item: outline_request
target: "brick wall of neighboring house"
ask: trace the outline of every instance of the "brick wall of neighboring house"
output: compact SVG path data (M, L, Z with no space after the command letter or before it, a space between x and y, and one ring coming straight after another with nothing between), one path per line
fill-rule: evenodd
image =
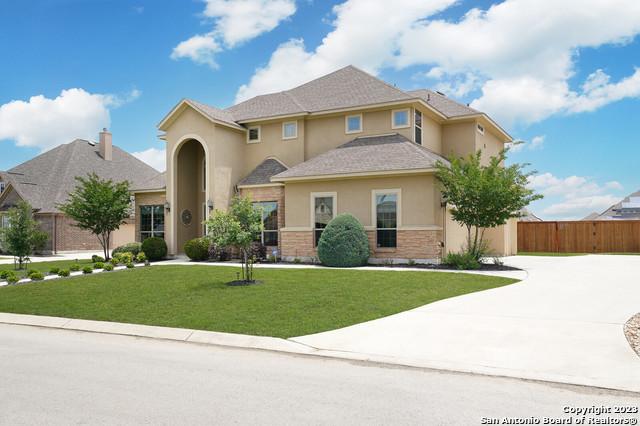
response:
M135 241L141 241L140 234L140 206L147 205L164 205L166 201L166 192L149 192L147 193L136 193L135 196ZM165 211L165 232L167 228L167 222L169 219Z
M441 242L443 235L441 230L401 230L397 232L397 247L375 249L375 231L366 231L369 239L369 245L372 250L370 261L376 263L388 260L396 260L396 262L405 262L411 259L418 262L439 262L442 254ZM311 260L317 257L317 251L313 244L313 231L286 231L281 233L282 256L289 261L298 258L305 261Z
M284 213L285 209L284 188L283 186L271 186L267 187L240 188L240 195L244 197L248 196L253 201L274 201L278 203L278 230L282 229L284 226ZM283 232L278 232L278 249L281 254L282 252L282 244ZM272 248L268 248L269 252Z
M33 216L40 224L41 229L46 232L49 236L44 249L44 253L71 251L93 250L97 251L102 249L97 237L90 232L74 226L74 221L64 215L58 214L37 214Z

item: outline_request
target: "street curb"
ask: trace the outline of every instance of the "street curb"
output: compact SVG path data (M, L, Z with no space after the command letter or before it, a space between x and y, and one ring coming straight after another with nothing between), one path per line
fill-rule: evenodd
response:
M621 386L614 384L608 384L594 378L570 376L515 370L481 365L446 362L433 360L383 356L383 355L328 350L314 347L298 342L294 338L288 339L167 327L54 317L6 313L0 313L0 324L16 325L127 336L216 346L232 348L262 350L295 355L311 356L346 361L360 362L390 367L399 367L434 370L457 373L482 375L501 378L520 379L535 382L594 388L605 390L628 392L640 395L640 383L634 386Z

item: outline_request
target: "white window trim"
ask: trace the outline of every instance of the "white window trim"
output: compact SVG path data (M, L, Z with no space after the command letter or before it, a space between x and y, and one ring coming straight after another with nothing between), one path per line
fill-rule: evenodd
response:
M205 223L208 218L209 214L208 209L207 202L203 202L202 205L203 207L202 212L203 216L202 227L203 236L206 236L207 234L207 230L206 223Z
M401 109L396 109L392 110L391 117L391 125L392 129L396 129L407 128L411 127L411 109L409 108L403 108ZM402 112L404 111L408 112L407 113L407 124L400 125L396 125L395 120L395 113L398 112Z
M421 123L423 123L425 117L421 110L415 109L413 114L414 118L414 127L413 125L414 130L413 135L414 143L417 143L415 135L415 128L420 129L421 136L421 140L420 145L424 145L424 136L423 127L422 125L418 125L416 119L415 121L415 116L416 114L420 114L421 118Z
M296 121L288 121L282 123L282 139L285 140L297 139L298 137L298 122ZM295 134L294 136L286 137L285 134L285 126L289 124L294 124L295 126Z
M362 133L363 131L363 114L361 113L359 114L354 114L346 115L345 118L345 134L349 134ZM360 128L357 130L353 130L349 131L348 124L349 118L353 118L351 117L359 117L360 121Z
M393 189L373 189L371 192L371 225L374 230L377 230L377 220L376 209L377 205L376 200L377 195L393 194L397 194L397 210L396 229L399 230L402 225L402 190L399 188L395 188Z
M478 123L476 123L476 129L478 132L479 133L483 135L485 134L485 131L484 126Z
M316 248L315 239L315 234L316 230L315 225L315 199L322 197L333 197L333 206L332 219L336 218L337 212L337 192L310 192L310 224L314 246Z
M263 228L261 232L261 236L260 238L261 244L265 245L264 244L265 239L264 238L265 232L275 232L279 235L277 235L278 243L278 247L280 244L280 233L281 229L279 225L278 221L277 221L275 230L268 230L264 229L264 219L263 221ZM276 205L276 214L279 214L279 208L280 206L278 201L274 200L266 200L262 201L252 201L253 205L261 203L275 203Z
M248 144L259 143L261 142L261 125L257 125L255 126L251 126L247 128L247 142ZM249 139L250 135L250 130L252 130L253 129L257 129L258 131L258 139L254 140L251 140Z

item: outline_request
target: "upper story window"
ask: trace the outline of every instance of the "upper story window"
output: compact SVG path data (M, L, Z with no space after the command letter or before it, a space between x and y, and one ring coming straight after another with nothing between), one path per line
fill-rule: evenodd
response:
M337 193L311 193L312 224L314 232L314 246L317 246L322 233L327 224L335 217L337 200Z
M4 182L0 182L0 192L1 194L4 190L6 186L6 183Z
M297 129L297 121L294 121L290 122L284 122L282 125L282 139L293 139L297 138L297 134L298 130Z
M345 117L345 131L347 134L352 133L359 133L363 131L362 118L362 114L357 114L353 115L349 115Z
M480 134L484 135L485 130L483 125L477 124L477 130Z
M422 114L419 110L414 110L414 128L415 134L414 139L415 143L422 145Z
M259 126L253 126L248 128L248 132L247 136L248 140L248 143L257 143L261 141L261 127Z
M409 127L410 123L410 111L407 107L407 109L393 110L392 113L392 127L393 129Z

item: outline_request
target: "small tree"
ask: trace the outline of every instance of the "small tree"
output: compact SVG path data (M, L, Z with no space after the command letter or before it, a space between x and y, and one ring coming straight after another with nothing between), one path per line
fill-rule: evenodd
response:
M235 248L240 252L242 265L242 279L247 282L253 282L253 264L254 260L250 255L252 243L258 238L263 228L262 217L260 210L255 208L249 198L243 197L234 197L227 212L216 209L206 222L208 236L213 244L218 247L231 247Z
M75 221L78 228L90 231L97 237L103 249L105 259L109 261L109 249L111 233L119 228L130 214L130 204L129 185L127 181L115 183L111 180L101 179L93 172L87 178L76 177L78 184L73 192L69 194L69 198L67 202L59 206L60 210Z
M33 217L33 211L31 205L24 201L19 201L16 206L10 209L7 214L8 216L9 227L0 229L0 236L7 251L18 259L19 268L22 269L25 259L31 255L34 251L42 249L48 238L48 234L40 230L39 224Z
M487 244L483 240L485 229L503 225L511 218L519 217L519 211L533 201L543 197L527 187L528 177L533 173L523 173L524 164L515 164L508 166L503 165L507 152L503 150L496 156L491 157L488 165L481 165L481 151L471 154L466 158L452 158L450 167L440 162L437 166L437 176L441 183L443 197L451 207L451 214L454 220L467 228L467 244L466 251L479 261Z

